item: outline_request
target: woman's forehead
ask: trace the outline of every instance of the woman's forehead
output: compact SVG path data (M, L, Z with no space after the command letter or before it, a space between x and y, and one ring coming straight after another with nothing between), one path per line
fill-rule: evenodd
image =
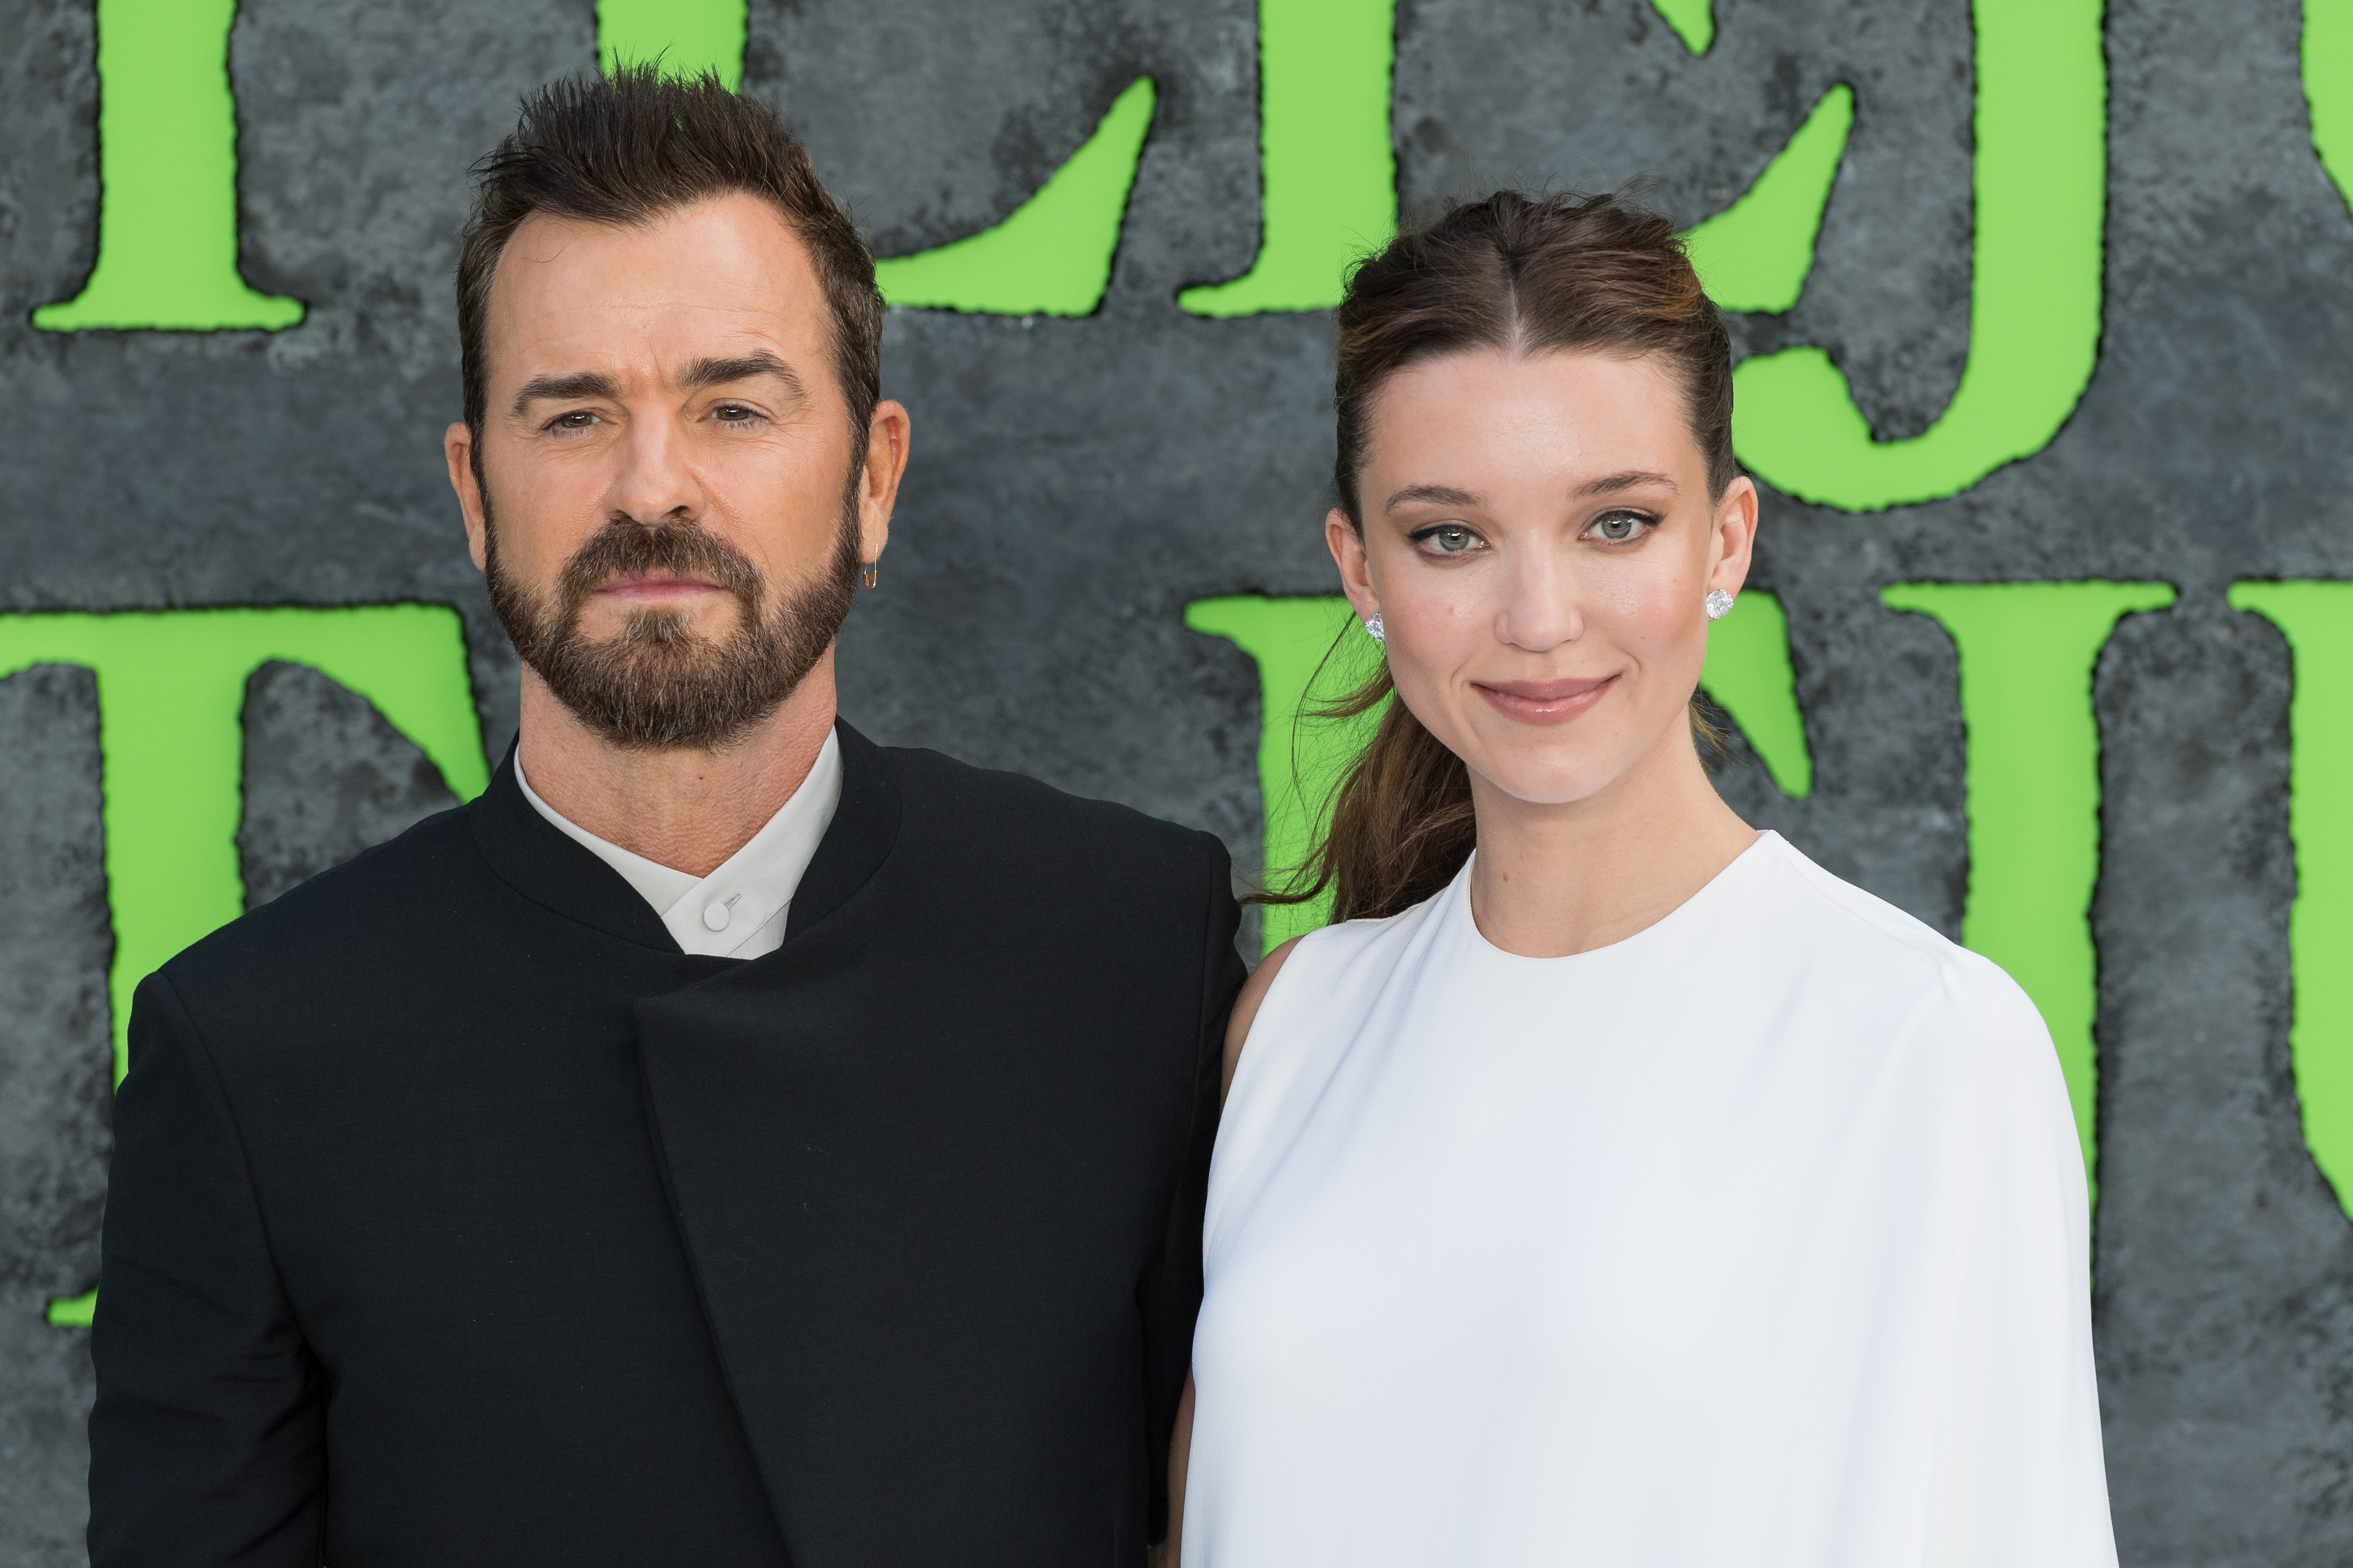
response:
M1557 475L1580 474L1577 483L1630 472L1672 474L1704 462L1690 430L1682 388L1672 372L1651 357L1633 358L1566 350L1526 353L1483 349L1440 357L1400 369L1381 389L1372 406L1366 468L1389 473L1401 466L1467 472L1482 468L1541 469ZM1417 476L1408 482L1475 489L1451 479Z

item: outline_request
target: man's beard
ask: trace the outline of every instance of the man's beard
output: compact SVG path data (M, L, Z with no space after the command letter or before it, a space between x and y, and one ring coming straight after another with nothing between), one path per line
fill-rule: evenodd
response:
M503 570L485 491L486 574L493 608L521 656L567 709L607 742L628 750L722 749L743 738L789 697L832 644L850 608L860 567L855 470L833 552L818 579L763 616L767 584L758 567L733 547L691 521L612 520L569 559L545 602ZM694 635L683 612L661 608L633 609L619 635L601 642L583 635L580 618L596 591L608 581L658 573L703 579L718 584L738 603L737 625L715 643Z

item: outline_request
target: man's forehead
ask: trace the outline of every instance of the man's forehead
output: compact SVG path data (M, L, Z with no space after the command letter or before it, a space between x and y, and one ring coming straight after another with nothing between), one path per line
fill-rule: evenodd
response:
M577 354L598 347L643 354L659 342L662 358L739 355L765 349L795 360L818 350L828 328L823 294L806 247L779 212L757 197L730 195L665 214L644 224L620 225L536 213L520 225L500 257L488 300L491 335L513 356L533 359L550 352ZM512 364L508 374L534 373Z
M789 256L806 271L810 268L807 247L793 224L777 205L750 192L722 192L628 221L615 221L547 211L533 211L515 226L500 260L502 268L510 258L542 262L553 260L575 243L623 247L640 242L665 247L690 237L700 243L738 248L751 246L778 258Z

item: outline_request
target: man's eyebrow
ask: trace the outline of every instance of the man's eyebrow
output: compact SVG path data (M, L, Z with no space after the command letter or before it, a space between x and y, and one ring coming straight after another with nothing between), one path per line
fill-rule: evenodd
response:
M1572 499L1583 499L1596 496L1614 494L1630 489L1655 486L1672 490L1677 488L1674 479L1666 474L1651 471L1630 470L1590 481L1572 491Z
M797 397L804 394L800 379L787 363L770 352L757 351L747 354L725 358L707 357L692 362L681 378L681 385L688 389L698 389L772 375L784 383L789 395Z
M1390 496L1384 508L1385 512L1393 511L1402 504L1422 502L1441 505L1470 507L1479 505L1479 498L1468 492L1450 487L1435 485L1415 485L1403 488Z
M513 405L513 413L519 417L524 415L532 403L539 401L568 401L596 399L615 400L618 395L617 384L612 378L600 373L579 372L566 374L539 376L526 383L517 393Z
M801 382L790 366L770 352L758 351L743 356L701 358L690 363L681 380L683 388L697 389L767 376L780 378L792 397L804 395ZM620 395L617 381L599 372L578 372L534 377L518 391L512 408L517 417L523 416L531 404L541 401L617 400Z

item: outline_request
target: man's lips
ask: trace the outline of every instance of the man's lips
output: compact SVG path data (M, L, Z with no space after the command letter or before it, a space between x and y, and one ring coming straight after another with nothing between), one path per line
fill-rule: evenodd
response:
M1545 725L1565 723L1588 710L1599 701L1618 677L1614 675L1597 679L1532 681L1472 682L1473 687L1494 708L1507 717L1522 722Z
M656 604L675 602L722 590L718 584L698 577L658 573L640 576L611 578L600 584L596 593L634 604Z

